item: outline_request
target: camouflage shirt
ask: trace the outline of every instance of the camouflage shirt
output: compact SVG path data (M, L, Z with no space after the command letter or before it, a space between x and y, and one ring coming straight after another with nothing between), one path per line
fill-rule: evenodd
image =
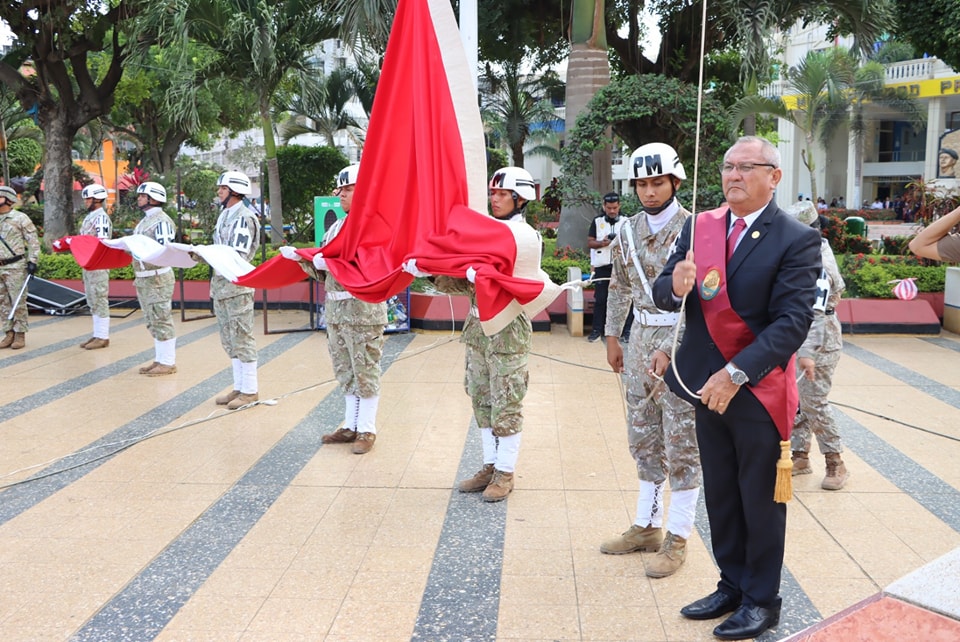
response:
M242 258L248 262L252 261L259 246L260 228L259 222L255 213L244 205L241 201L228 208L224 208L219 215L213 234L212 240L215 245L225 245L234 249ZM237 285L215 272L211 278L211 295L213 299L220 300L252 292L251 288Z
M82 222L79 230L79 234L93 236L102 239L111 239L113 231L111 219L102 207L89 212Z
M607 316L605 332L606 336L618 336L632 305L639 311L656 315L665 313L657 308L638 271L630 251L631 246L627 234L632 235L637 260L651 289L672 251L672 246L690 213L681 206L658 233L651 232L645 213L641 213L628 219L621 229L612 247L612 272L607 301ZM675 331L673 326L659 326L652 331L653 336L651 348L669 354Z
M826 239L822 239L821 246L822 271L818 284L817 298L814 305L814 318L806 339L798 352L798 356L803 357L814 358L816 353L831 352L842 349L842 337L841 324L835 312L845 289L845 283L841 275L834 255Z
M175 227L171 218L160 207L151 207L145 211L143 217L133 230L133 234L139 234L153 239L162 245L166 245L175 240ZM159 269L163 267L134 259L133 264L135 271L146 271Z
M17 210L12 210L0 216L0 260L12 258L17 255L24 256L27 262L37 263L40 252L40 244L36 228L27 215ZM17 262L8 267L24 267L25 263Z

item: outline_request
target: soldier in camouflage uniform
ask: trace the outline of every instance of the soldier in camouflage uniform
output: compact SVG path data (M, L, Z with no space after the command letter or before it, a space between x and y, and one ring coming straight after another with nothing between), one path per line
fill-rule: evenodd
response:
M140 374L153 377L174 374L177 370L175 363L176 335L172 317L171 301L175 280L172 268L165 266L159 266L134 259L133 264L135 276L134 283L139 303L147 324L147 328L154 339L155 357L153 362L139 369ZM161 207L166 201L166 189L156 182L144 182L137 187L137 205L143 212L143 217L132 233L152 238L163 246L175 240L175 224Z
M522 421L522 403L528 387L528 358L532 343L532 324L526 314L521 313L502 330L492 336L486 336L481 327L476 306L476 292L472 283L476 273L470 269L465 280L442 276L433 277L438 290L451 294L470 295L471 309L464 322L461 341L465 346L465 388L472 401L474 416L481 435L483 467L472 477L458 483L459 492L482 492L482 500L495 503L506 499L514 487L514 475L521 441ZM530 174L522 168L506 167L494 173L489 186L490 207L494 217L503 221L525 222L523 211L528 201L536 199L535 184ZM404 269L415 276L430 276L417 269L414 259L404 264Z
M79 347L90 350L109 347L109 328L110 324L109 301L109 270L83 270L83 279L86 298L93 320L93 330L91 338L82 343ZM108 194L103 186L96 184L84 186L81 194L88 212L81 224L79 234L105 239L112 239L112 222L104 207Z
M826 490L840 490L850 476L840 455L843 450L836 422L829 407L828 396L832 386L832 379L842 351L841 323L834 312L846 287L828 242L824 237L821 241L822 272L818 284L818 291L814 306L814 319L804 343L798 351L798 370L804 374L798 382L800 398L800 411L791 436L793 475L812 474L809 457L812 431L826 460L826 474L820 486ZM795 204L789 211L801 222L819 229L819 215L810 201Z
M686 174L675 150L664 143L651 143L634 150L629 168L631 181L644 210L624 223L613 246L613 272L610 284L605 332L608 362L616 373L625 373L629 448L638 468L639 490L635 523L621 535L601 544L602 553L623 554L638 551L657 552L646 564L646 575L659 578L674 574L685 560L686 542L692 532L701 478L693 407L670 391L661 379L668 366L677 323L681 323L678 313L661 311L653 302L651 286L671 253L672 245L690 213L677 202L676 191ZM625 358L618 339L633 304L635 321ZM665 538L662 533L664 486L669 477L671 496Z
M316 254L312 265L304 262L300 264L312 278L321 279L320 272L325 272L324 285L326 294L325 311L328 345L335 375L344 394L345 414L343 425L337 430L322 437L323 444L352 443L352 453L365 454L371 450L376 439L376 417L380 394L381 361L384 343L384 330L387 323L387 307L385 302L374 304L358 300L338 282L328 270L322 254ZM342 169L337 177L334 195L339 196L342 209L349 214L359 168L358 163ZM346 217L335 222L324 235L321 246L327 244L339 233ZM280 251L287 259L301 260L292 247L284 246Z
M231 391L216 398L217 405L225 405L232 410L258 401L257 350L253 333L254 311L254 289L237 285L215 272L211 278L211 294L220 332L221 344L231 360L233 373L233 386ZM212 240L215 245L224 245L233 249L248 263L252 260L259 245L260 227L257 215L243 204L243 198L251 193L250 179L242 172L226 171L217 180L217 196L222 208L215 227Z
M8 186L0 186L0 314L2 318L4 336L0 341L0 348L21 349L25 346L25 334L28 330L27 296L24 285L28 277L36 272L40 250L40 246L36 229L28 216L21 212L13 209L17 202L16 192Z

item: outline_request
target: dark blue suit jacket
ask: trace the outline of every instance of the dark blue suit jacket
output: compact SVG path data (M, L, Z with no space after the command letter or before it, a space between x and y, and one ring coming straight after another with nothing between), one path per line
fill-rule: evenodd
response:
M812 321L817 278L820 272L820 236L817 231L800 223L771 201L744 236L727 266L728 294L733 308L753 331L755 340L731 360L746 373L751 383L756 383L776 367L785 367L789 359L802 345ZM700 389L711 375L724 367L727 362L707 332L699 297L699 286L687 296L685 311L686 325L682 342L677 351L676 366L685 384L694 392ZM676 263L685 257L690 245L691 216L678 238L675 249L653 286L655 303L663 310L679 310L672 293L672 275ZM700 402L692 398L678 385L671 367L666 376L668 385L676 394L696 405Z

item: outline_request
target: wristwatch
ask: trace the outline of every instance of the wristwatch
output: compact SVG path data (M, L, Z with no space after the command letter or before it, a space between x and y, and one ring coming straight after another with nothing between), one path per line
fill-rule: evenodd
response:
M728 362L725 367L725 369L729 374L732 382L736 385L741 386L747 383L749 379L746 373L736 367L732 362Z

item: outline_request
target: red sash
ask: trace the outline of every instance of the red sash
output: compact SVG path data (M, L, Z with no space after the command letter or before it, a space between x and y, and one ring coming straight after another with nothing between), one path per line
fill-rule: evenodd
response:
M727 289L726 263L727 207L700 213L695 219L694 248L697 271L698 294L708 332L728 363L755 339L755 335L739 315L732 309ZM799 396L795 374L795 355L790 358L785 370L775 366L761 381L748 383L751 391L764 407L776 425L783 440L789 440L799 402Z

